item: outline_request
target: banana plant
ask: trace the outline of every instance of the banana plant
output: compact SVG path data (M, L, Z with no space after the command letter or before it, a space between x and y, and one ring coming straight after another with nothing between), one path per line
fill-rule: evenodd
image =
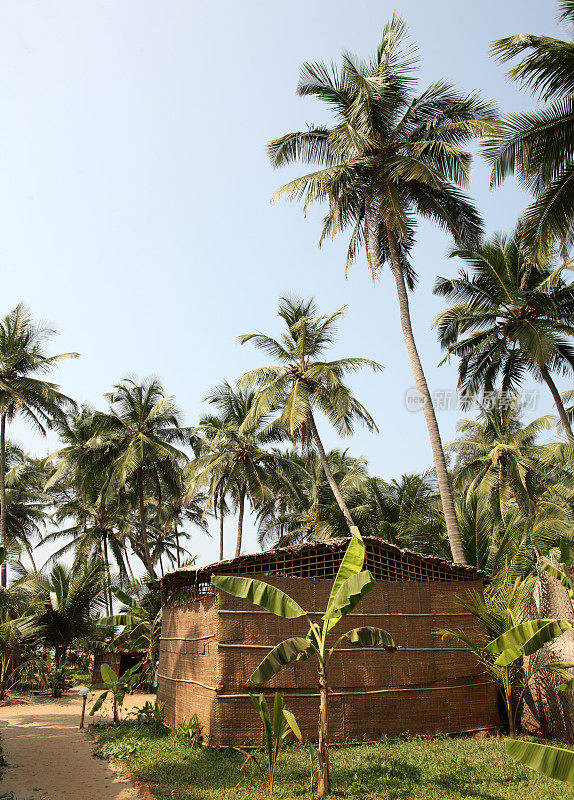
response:
M281 694L277 691L274 698L273 717L271 715L266 699L262 693L257 697L250 695L253 704L263 723L265 748L268 761L268 780L269 794L273 793L275 774L278 757L282 745L287 738L292 735L301 743L302 735L293 713L284 708L284 702Z
M375 581L368 570L363 570L365 554L365 545L357 527L353 526L351 539L334 581L325 613L320 624L313 622L308 613L286 593L262 581L251 578L235 576L213 575L211 581L213 586L239 598L247 599L269 612L286 619L306 617L309 624L309 631L305 637L297 636L286 639L271 650L250 677L250 682L255 685L263 685L285 666L293 662L307 659L312 655L317 658L320 699L318 757L318 795L323 796L330 792L330 771L328 747L328 666L336 647L344 641L364 647L381 647L390 652L398 649L388 631L375 627L359 627L345 632L328 648L327 636L339 621L353 610L375 586Z
M106 663L101 664L100 671L102 681L105 687L105 691L98 697L89 714L93 717L102 706L108 694L111 693L113 700L113 719L114 723L118 723L118 708L122 706L126 694L132 690L134 685L137 680L137 674L141 668L143 662L139 662L128 669L120 676ZM100 688L99 684L94 686L89 687L91 691Z

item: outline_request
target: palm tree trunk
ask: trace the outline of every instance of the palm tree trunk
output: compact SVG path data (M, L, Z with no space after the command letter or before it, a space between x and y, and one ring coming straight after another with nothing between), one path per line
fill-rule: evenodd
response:
M222 508L220 504L219 517L219 524L220 528L219 535L219 561L223 560L224 556L224 516Z
M2 412L0 419L0 544L6 547L7 537L7 519L6 496L5 474L6 468L6 438L5 434L6 428L6 413ZM1 569L1 586L7 589L7 563L3 562Z
M311 410L308 411L308 423L317 448L323 469L337 503L343 514L352 535L354 533L353 528L356 527L345 501L330 469L325 451L314 420Z
M132 582L135 582L135 578L128 556L128 552L127 547L124 546L122 551L124 560L130 576Z
M542 377L548 386L551 392L559 414L560 419L566 435L570 443L574 443L574 434L567 415L561 398L557 388L545 364L540 367Z
M30 559L32 568L34 572L38 572L37 568L33 555L33 550L32 546L28 544L26 547L27 552Z
M113 601L111 589L111 579L109 559L107 543L107 536L108 535L104 534L103 539L103 549L105 570L106 574L107 588L107 603L109 607L108 615L112 615Z
M319 737L318 748L318 796L322 797L330 793L330 769L328 747L328 706L327 683L327 677L325 669L321 667L319 673L320 697L320 711L318 733Z
M245 503L246 489L245 485L242 485L239 498L238 520L237 539L235 557L238 557L241 553L243 526Z
M177 567L180 568L181 564L180 552L179 535L177 524L174 524L174 534L176 542Z
M395 280L398 298L402 330L417 390L421 398L430 440L446 527L454 563L466 564L466 559L458 525L447 467L439 429L431 397L414 338L410 315L408 294L401 265L397 240L394 233L387 227L387 234L391 259L391 267Z
M137 471L137 475L139 502L139 509L141 529L141 541L144 553L145 563L147 570L152 578L156 577L151 557L147 536L145 507L143 485L143 474L141 466Z

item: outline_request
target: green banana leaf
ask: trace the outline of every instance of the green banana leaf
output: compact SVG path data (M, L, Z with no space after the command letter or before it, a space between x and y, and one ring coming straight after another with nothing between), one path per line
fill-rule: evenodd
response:
M376 583L369 571L364 571L357 574L352 575L343 582L332 600L328 609L323 618L324 620L329 621L329 628L342 617L351 612L368 593L375 587Z
M134 607L139 605L137 601L129 595L122 590L116 587L112 587L112 592L117 599L125 605L133 608Z
M108 691L104 691L98 698L90 711L90 716L94 716L96 712L100 709L104 702L108 694Z
M571 599L574 599L574 587L570 578L567 573L555 567L549 563L540 561L541 568L562 584L566 588Z
M100 669L100 673L103 681L107 684L115 684L118 680L118 676L112 668L108 664L102 663Z
M303 660L307 658L311 643L308 639L301 637L293 637L283 641L274 648L269 653L261 662L249 679L252 684L259 685L263 684L282 669L286 665L296 660Z
M485 651L492 654L500 654L495 663L499 666L507 666L523 655L531 655L538 650L545 644L561 635L565 631L574 629L574 623L567 620L555 619L541 619L524 622L512 628L491 642L485 647Z
M293 713L287 709L283 709L283 714L286 722L290 730L300 743L302 741L302 734L298 725L295 717Z
M359 532L356 528L357 533L352 536L334 581L327 606L327 614L329 611L333 601L343 582L353 575L361 572L363 567L365 554L365 545Z
M383 629L377 627L367 626L348 630L341 638L346 640L354 644L358 644L362 646L369 647L382 646L386 651L393 652L398 649L389 633Z
M546 776L569 784L574 786L574 751L554 746L513 739L505 741L505 750L507 754L522 764Z
M299 617L307 614L303 608L284 592L262 581L250 578L234 576L213 575L211 579L212 585L236 597L247 599L251 602L280 617L289 619Z
M273 732L270 713L267 702L263 694L261 693L258 698L250 695L252 701L262 721L266 740L268 757L271 758L273 751Z

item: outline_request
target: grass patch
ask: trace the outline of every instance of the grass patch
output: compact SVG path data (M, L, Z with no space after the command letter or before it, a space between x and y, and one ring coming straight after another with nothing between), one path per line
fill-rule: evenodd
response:
M541 776L509 759L504 753L502 741L495 739L479 740L460 738L437 737L402 740L382 740L378 743L331 748L333 797L354 800L447 800L574 800L574 789ZM101 757L125 763L139 779L149 782L152 793L159 800L262 800L269 797L255 767L239 772L246 757L233 751L220 751L209 747L193 748L174 742L171 736L155 737L148 727L131 723L97 727L102 739ZM286 748L279 760L275 796L286 798L309 797L309 768L308 753L295 745Z

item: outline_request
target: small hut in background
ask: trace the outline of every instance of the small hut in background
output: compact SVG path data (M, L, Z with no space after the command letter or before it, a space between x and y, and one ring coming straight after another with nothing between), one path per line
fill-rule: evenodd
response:
M118 676L122 676L126 671L144 659L145 654L141 652L128 652L115 651L111 652L103 652L95 655L92 676L92 684L97 685L102 684L101 669L102 664L106 664L111 667Z
M350 738L373 739L381 735L477 732L498 730L499 721L495 688L474 656L467 649L433 635L438 628L464 629L470 635L480 633L480 622L460 606L457 599L473 592L481 593L487 576L482 571L399 548L377 538L365 537L366 553L365 566L377 581L377 586L343 622L344 630L369 624L387 629L401 649L394 653L351 645L339 647L330 663L330 740L341 741ZM211 587L212 574L231 574L261 578L289 594L318 621L326 607L332 584L349 540L335 539L277 549L197 567L188 567L169 573L152 585L162 591L163 614L158 675L158 700L164 704L168 725L173 726L196 712L212 744L225 747L260 740L260 723L248 695L256 690L247 681L265 654L284 638L308 633L306 618L285 620ZM284 694L286 706L294 712L305 738L316 739L319 697L316 666L311 659L287 666L261 689L270 696L277 689Z

